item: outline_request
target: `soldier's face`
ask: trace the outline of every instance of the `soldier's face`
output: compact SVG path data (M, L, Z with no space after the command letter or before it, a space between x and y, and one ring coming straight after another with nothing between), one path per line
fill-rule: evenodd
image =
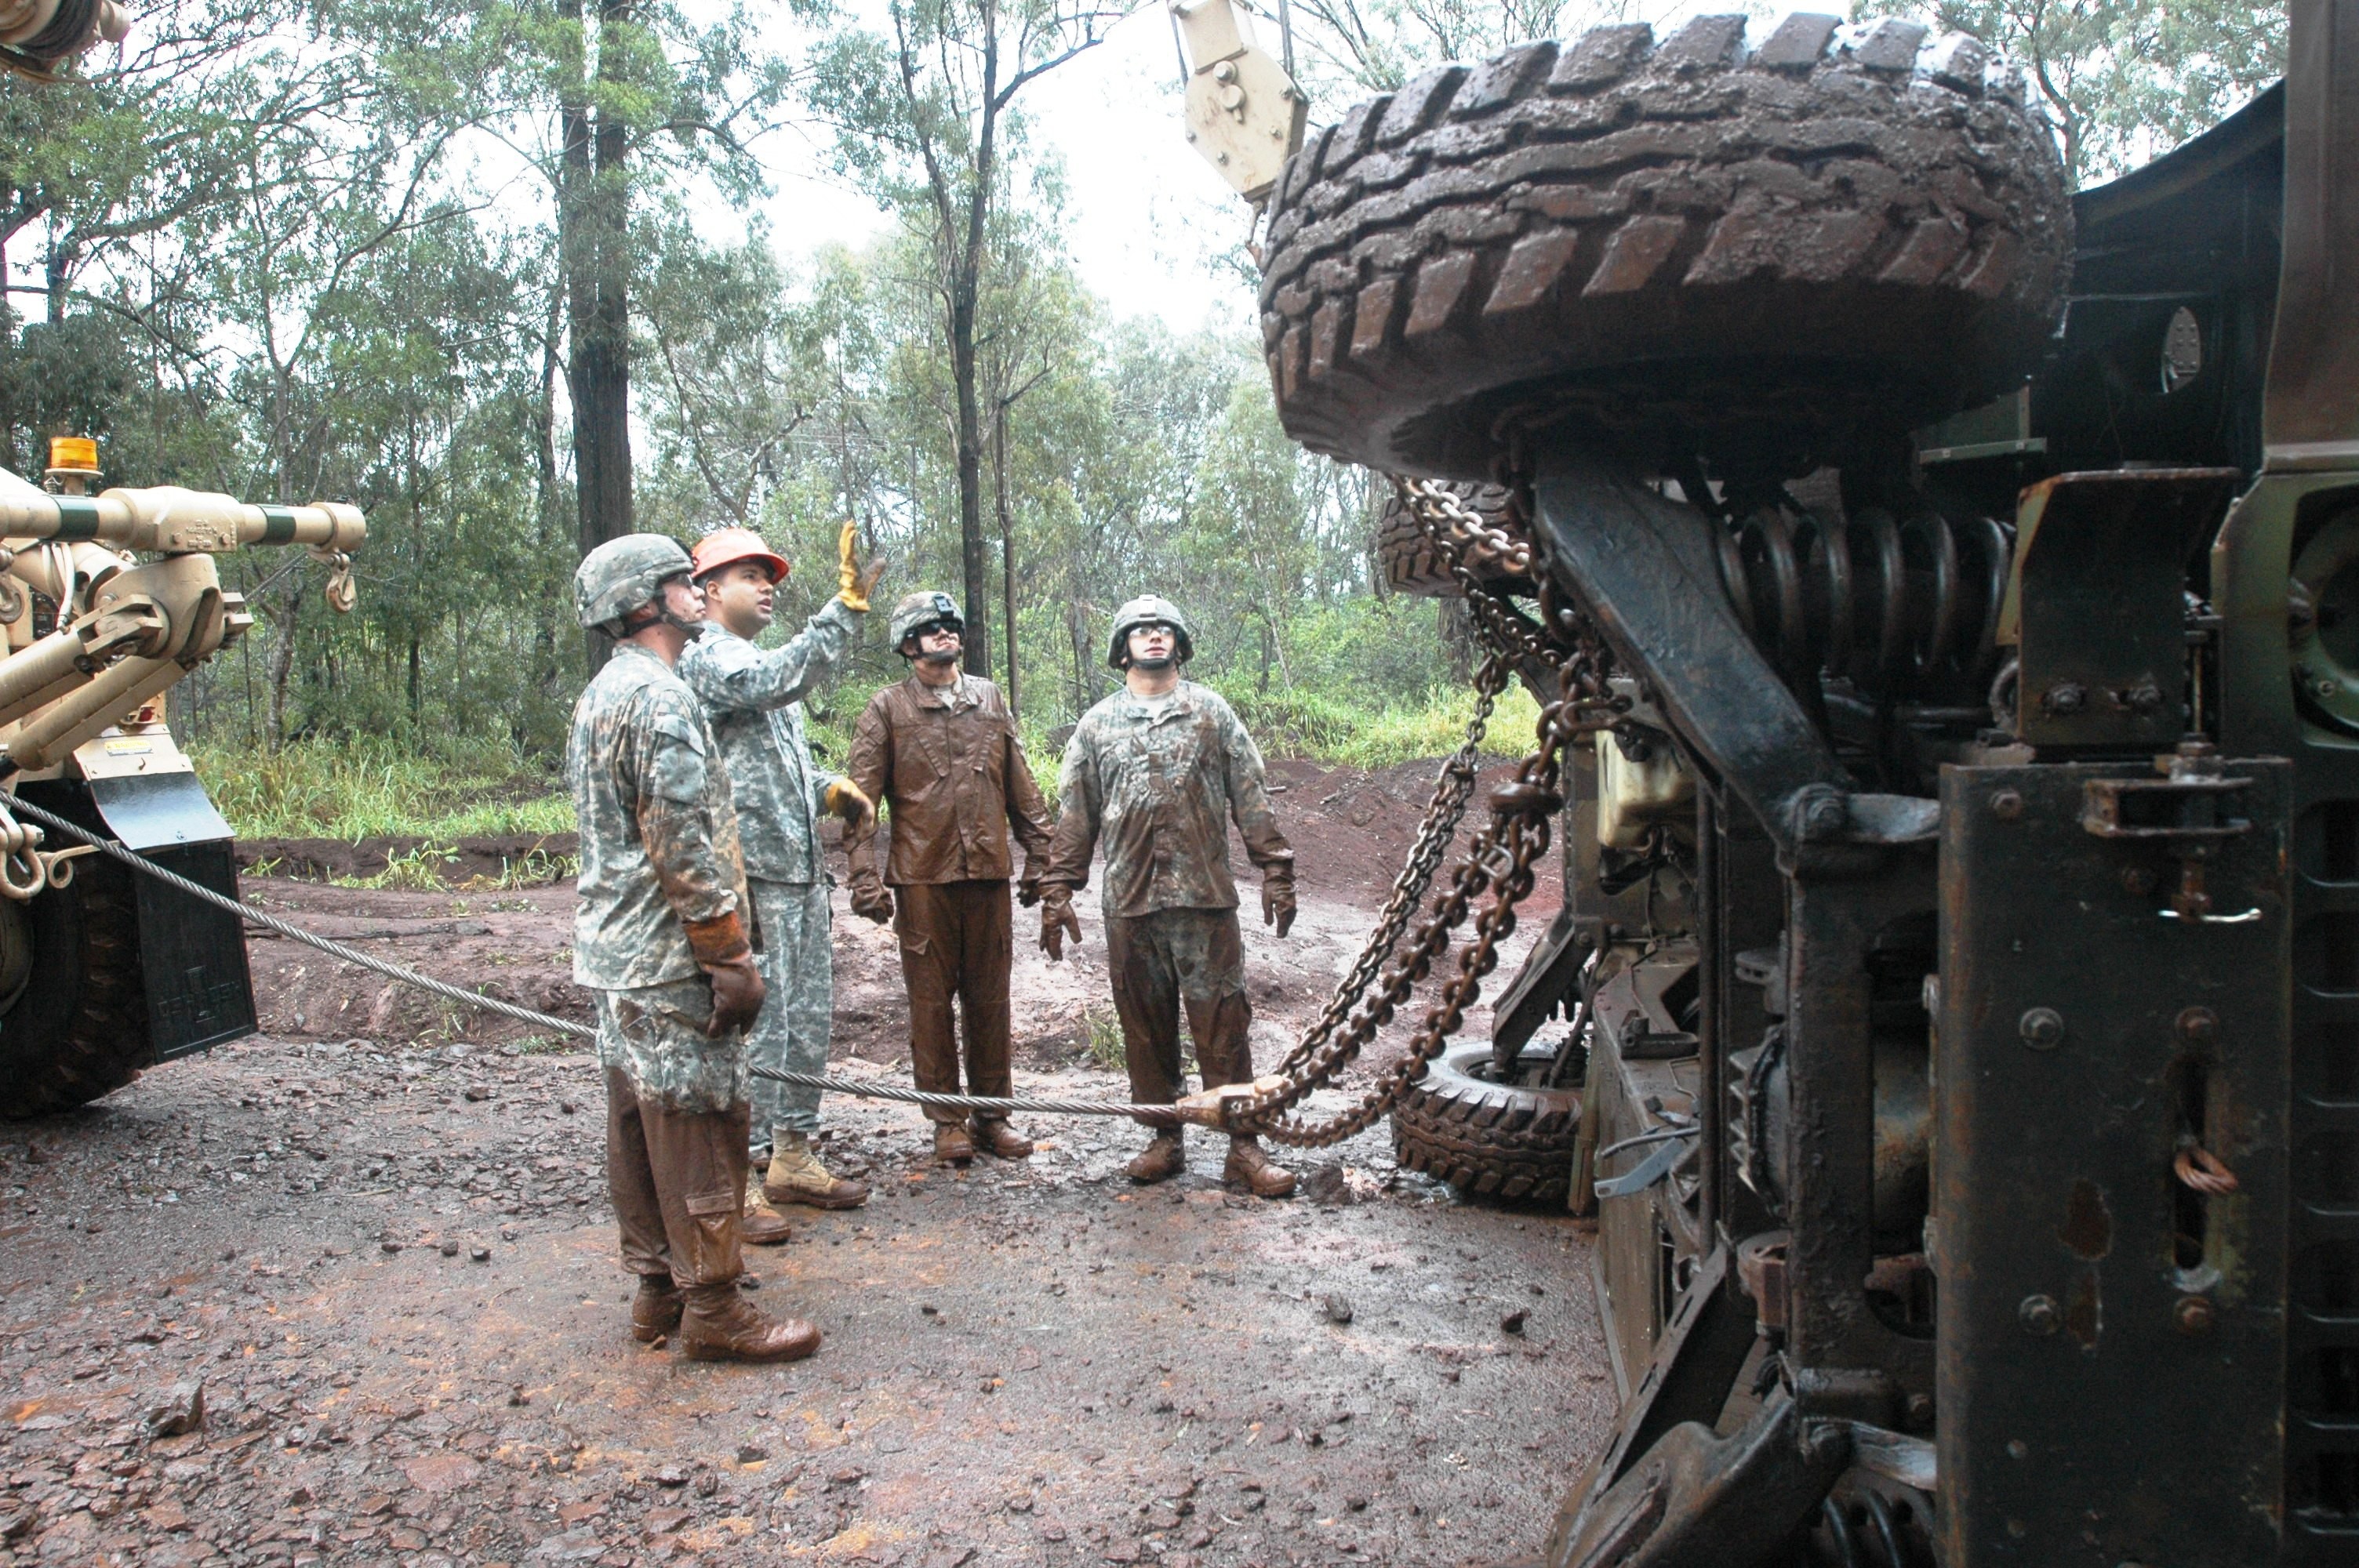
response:
M929 660L943 661L955 659L962 650L962 641L960 630L945 625L939 625L919 633L917 639L919 655Z
M672 615L683 621L695 622L706 619L707 613L706 597L702 589L688 576L682 575L664 580L660 588L665 607Z
M741 637L754 637L772 622L775 606L775 583L766 567L754 561L734 562L704 579L704 592L710 617Z
M1171 627L1158 622L1132 629L1128 634L1127 648L1132 662L1143 669L1158 670L1169 666L1176 652L1177 637Z

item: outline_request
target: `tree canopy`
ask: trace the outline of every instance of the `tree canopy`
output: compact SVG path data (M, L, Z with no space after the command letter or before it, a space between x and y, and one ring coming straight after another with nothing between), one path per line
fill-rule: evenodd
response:
M303 561L255 551L231 565L261 624L173 697L198 738L268 749L308 736L494 737L549 760L590 653L571 621L568 579L582 547L620 524L694 535L722 523L761 527L795 563L781 611L790 624L832 592L835 530L853 517L897 563L889 591L940 586L966 599L983 664L1004 675L1012 635L1027 723L1067 721L1108 687L1101 634L1113 605L1152 589L1200 613L1201 670L1248 689L1414 701L1447 673L1430 608L1384 600L1368 568L1372 477L1300 453L1277 429L1257 348L1247 337L1112 319L1065 250L1070 197L1024 106L1049 72L1081 71L1116 12L1082 0L888 0L854 16L807 0L783 12L731 0L481 0L428 10L409 0L167 0L144 11L131 40L56 87L0 82L0 461L35 471L49 434L97 435L110 483L179 483L266 500L351 499L373 517L357 614L330 615ZM2199 0L1935 0L1924 19L1973 32L2027 61L2077 178L2100 178L2216 120L2281 68L2285 12ZM1321 119L1430 63L1645 14L1625 0L1295 0L1295 52ZM749 212L783 170L844 181L897 220L882 238L853 247L771 233ZM857 680L886 679L898 665L873 636L859 650Z

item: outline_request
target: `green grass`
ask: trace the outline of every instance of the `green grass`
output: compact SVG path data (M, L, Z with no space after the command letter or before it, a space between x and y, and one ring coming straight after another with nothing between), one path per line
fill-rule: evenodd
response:
M298 743L274 755L227 748L192 748L198 770L216 805L241 837L358 839L379 837L419 837L443 844L464 837L567 833L575 828L571 804L551 772L533 766L505 743L456 741L424 750L377 738Z
M424 750L380 738L298 742L274 756L230 748L191 748L199 770L215 803L241 837L356 839L394 837L427 839L412 855L357 886L389 887L437 885L445 847L462 838L568 833L575 828L571 805L552 768L537 765L503 742L455 741ZM1349 697L1298 688L1258 692L1244 680L1220 684L1266 756L1303 758L1324 764L1378 769L1446 755L1460 744L1475 702L1471 689L1436 687L1421 704L1389 702L1373 709ZM1520 687L1512 687L1498 701L1484 744L1486 756L1518 757L1530 746L1538 708ZM1026 723L1025 750L1043 790L1053 795L1061 755L1046 728ZM552 865L520 865L500 885L532 885L570 869Z
M1461 744L1476 702L1472 688L1435 688L1421 705L1388 704L1372 711L1348 699L1298 688L1258 693L1241 684L1222 689L1266 756L1299 757L1323 763L1373 770L1447 755ZM1511 687L1498 700L1486 730L1483 753L1493 756L1520 756L1532 744L1538 716L1538 704L1519 687Z

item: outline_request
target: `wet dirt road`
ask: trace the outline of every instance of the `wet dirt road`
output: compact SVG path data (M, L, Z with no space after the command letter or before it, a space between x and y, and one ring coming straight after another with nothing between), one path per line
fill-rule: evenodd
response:
M779 1368L712 1367L632 1344L603 1188L603 1104L591 1058L389 1027L253 1040L162 1068L89 1110L0 1131L0 1563L885 1563L1451 1564L1505 1560L1537 1547L1560 1497L1603 1439L1613 1404L1580 1227L1554 1214L1475 1208L1392 1164L1383 1129L1293 1163L1311 1178L1295 1201L1264 1204L1222 1189L1213 1141L1197 1139L1188 1178L1136 1190L1119 1173L1142 1134L1119 1121L1035 1122L1038 1156L953 1173L933 1166L914 1109L833 1098L829 1157L877 1184L867 1209L798 1219L788 1246L748 1253L762 1304L814 1319L828 1337L816 1358ZM1356 892L1312 890L1299 945L1248 938L1256 1002L1275 1032L1313 1009L1365 916ZM1072 1066L1080 998L1105 979L1085 967L1018 980L1019 1009L1035 1021L1018 1090L1119 1098L1120 1075ZM545 985L561 888L456 917L485 927L388 935L382 949L403 960L506 947L519 993ZM897 1024L872 927L844 923L842 1029L883 1055ZM452 899L270 883L264 897L355 922L449 924ZM267 978L297 959L255 944L266 1018L353 1012L321 974L289 989ZM892 1064L853 1060L842 1070L901 1078Z

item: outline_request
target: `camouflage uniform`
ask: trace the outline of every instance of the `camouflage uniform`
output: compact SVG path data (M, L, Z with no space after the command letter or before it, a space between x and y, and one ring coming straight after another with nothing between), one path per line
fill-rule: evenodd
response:
M666 1278L692 1289L723 1283L740 1272L737 1224L741 1202L748 1065L743 1036L703 1033L713 1006L712 989L692 951L686 925L742 912L747 901L728 779L717 763L717 747L693 697L656 654L625 642L585 690L575 710L567 766L580 828L581 865L573 975L597 997L598 1048L609 1095L609 1178L625 1266L644 1279Z
M1080 722L1065 753L1060 782L1060 813L1043 882L1085 886L1093 847L1103 844L1102 903L1116 1009L1124 1029L1134 1103L1169 1103L1180 1086L1178 1018L1184 1005L1205 1087L1252 1078L1236 888L1228 865L1228 819L1234 818L1250 860L1268 880L1291 881L1293 855L1268 806L1263 758L1227 702L1211 689L1185 680L1159 697L1118 691L1093 707Z
M573 973L576 982L599 992L601 1064L623 1070L638 1097L689 1113L728 1111L745 1103L748 1078L744 1041L706 1037L700 1027L712 1011L710 988L691 951L685 925L745 910L747 897L729 779L717 762L718 746L692 694L654 654L624 643L583 693L575 711L567 766L580 831L581 865Z
M830 887L817 829L824 795L837 776L815 768L806 741L800 698L835 665L857 629L857 615L839 600L832 600L785 646L766 652L714 622L682 654L677 671L709 715L736 800L760 969L769 990L747 1044L755 1065L813 1075L824 1073L831 1050L832 1006ZM821 1090L753 1079L752 1141L759 1147L781 1133L809 1134L819 1130Z

